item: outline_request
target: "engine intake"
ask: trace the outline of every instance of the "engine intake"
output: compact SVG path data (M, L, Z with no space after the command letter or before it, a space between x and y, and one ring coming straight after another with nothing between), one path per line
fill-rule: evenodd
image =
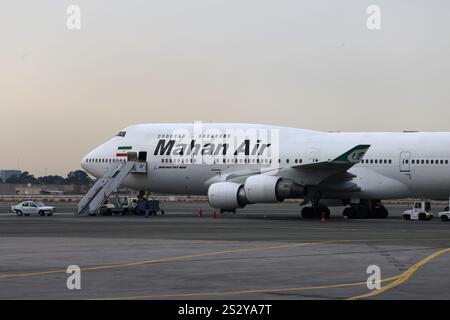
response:
M246 198L244 189L243 185L237 183L231 182L219 182L211 185L208 190L208 200L210 205L214 208L218 208L224 210L234 210L238 208L242 208L249 203Z

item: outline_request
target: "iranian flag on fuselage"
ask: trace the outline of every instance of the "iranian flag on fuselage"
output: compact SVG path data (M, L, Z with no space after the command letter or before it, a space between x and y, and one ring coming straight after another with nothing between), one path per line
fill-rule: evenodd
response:
M116 154L117 157L127 157L127 151L132 149L132 146L119 146L118 148L118 152Z

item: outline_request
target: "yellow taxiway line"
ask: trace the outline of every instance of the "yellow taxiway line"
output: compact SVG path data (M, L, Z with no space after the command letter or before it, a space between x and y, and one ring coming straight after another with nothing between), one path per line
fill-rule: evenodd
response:
M420 268L435 258L446 253L450 251L450 248L446 248L438 251L426 257L415 264L409 268L401 274L400 274L396 280L381 288L370 292L369 293L351 297L347 300L355 300L367 298L375 296L380 294L397 286L402 284L412 277L413 274Z
M303 246L334 242L332 241L320 241L318 242L309 242L289 244L261 247L251 248L235 249L220 251L201 253L189 255L171 257L158 259L146 260L142 261L118 264L103 265L81 268L81 271L95 271L100 270L124 268L164 262L168 262L185 260L195 258L213 256L234 253L241 253L265 250L280 249ZM66 273L66 269L55 269L57 270L42 271L26 273L6 274L0 275L0 279L5 279L35 276L55 274L62 273Z
M194 258L220 255L232 253L236 253L251 252L265 250L281 249L311 245L331 243L360 242L369 240L332 240L326 241L298 243L263 247L236 249L195 254L142 261L128 263L104 265L82 268L82 271L92 271L112 269L124 268L165 262L180 261ZM178 294L156 295L136 296L130 297L108 298L104 299L140 299L161 298L180 297L213 296L243 294L273 292L284 292L346 287L357 286L366 284L366 282L355 282L342 284L302 287L278 288L256 289L237 291L213 292L203 292ZM438 251L426 257L415 264L399 275L383 279L382 282L392 282L381 288L368 293L348 298L348 300L354 300L366 298L378 295L403 283L410 279L417 270L435 258L450 251L450 247ZM0 275L0 279L6 279L53 274L66 273L66 269L53 270L36 272Z
M320 289L337 288L366 285L366 281L360 282L342 284L326 285L318 286L300 287L278 288L272 288L256 289L236 291L227 291L219 292L221 291L211 292L183 293L177 294L150 295L132 296L118 297L108 298L92 299L95 300L137 300L141 299L170 298L183 298L203 296L216 296L231 295L246 294L257 293L280 292L303 291ZM386 282L397 279L399 275L381 280L381 282Z

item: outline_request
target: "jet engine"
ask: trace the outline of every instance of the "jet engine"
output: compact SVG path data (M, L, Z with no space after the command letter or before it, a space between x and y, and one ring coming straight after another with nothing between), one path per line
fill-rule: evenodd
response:
M245 193L247 200L251 203L261 203L280 202L287 198L291 198L300 197L306 194L306 187L295 183L293 181L274 176L262 175L255 175L246 179L244 186Z
M307 192L306 187L298 184L290 180L273 176L261 175L249 176L243 185L232 182L220 182L212 184L208 190L208 199L211 206L217 208L227 211L233 211L238 208L242 208L251 203L261 203L280 202L287 198L303 197Z
M232 211L238 208L243 208L248 202L246 198L243 185L237 183L231 182L219 182L211 185L208 190L208 200L210 205L214 208L218 208L227 211Z

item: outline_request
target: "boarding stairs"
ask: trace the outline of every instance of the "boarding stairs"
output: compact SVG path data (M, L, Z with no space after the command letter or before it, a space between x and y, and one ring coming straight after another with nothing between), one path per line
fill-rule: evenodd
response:
M123 163L113 163L104 176L98 179L93 186L78 204L78 209L77 214L88 213L93 214L104 202L111 194L116 192L123 181L130 173L146 173L146 162L130 161Z

